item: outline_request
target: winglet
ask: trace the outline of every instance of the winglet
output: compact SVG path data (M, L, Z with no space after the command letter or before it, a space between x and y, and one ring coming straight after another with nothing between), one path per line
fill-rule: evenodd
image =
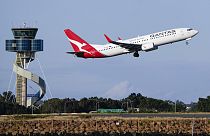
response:
M118 40L122 40L119 36L118 39Z
M112 41L105 33L104 35L105 37L108 42L111 43Z

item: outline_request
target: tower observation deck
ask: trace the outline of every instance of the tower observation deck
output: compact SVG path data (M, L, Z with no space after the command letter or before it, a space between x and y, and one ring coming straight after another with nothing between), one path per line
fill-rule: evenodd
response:
M40 89L36 94L34 94L31 100L33 101L32 104L34 104L40 100L41 99L42 99L46 92L46 88L45 81L40 77L34 74L27 70L28 67L31 61L32 62L35 58L35 53L39 51L43 51L43 40L41 39L35 39L36 34L38 30L38 28L29 28L23 27L25 28L13 28L11 29L13 33L14 37L14 39L10 40L6 40L6 51L12 52L16 52L16 60L14 64L13 65L13 71L17 73L16 80L16 102L21 105L26 106L27 106L27 79L28 79L39 85Z

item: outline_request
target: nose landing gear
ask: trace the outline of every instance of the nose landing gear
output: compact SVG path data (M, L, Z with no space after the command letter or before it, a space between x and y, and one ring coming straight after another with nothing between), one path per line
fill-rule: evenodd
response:
M186 45L189 45L189 40L191 40L191 36L190 38L186 39Z

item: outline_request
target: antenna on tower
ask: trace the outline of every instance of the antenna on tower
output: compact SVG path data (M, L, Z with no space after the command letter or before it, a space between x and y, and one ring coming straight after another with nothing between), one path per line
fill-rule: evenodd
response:
M26 23L24 21L23 26L25 29L26 27Z

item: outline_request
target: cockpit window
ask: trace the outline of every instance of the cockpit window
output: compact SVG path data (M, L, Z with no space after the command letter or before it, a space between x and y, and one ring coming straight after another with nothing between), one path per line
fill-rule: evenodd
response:
M194 30L191 28L189 29L186 30L189 31Z

